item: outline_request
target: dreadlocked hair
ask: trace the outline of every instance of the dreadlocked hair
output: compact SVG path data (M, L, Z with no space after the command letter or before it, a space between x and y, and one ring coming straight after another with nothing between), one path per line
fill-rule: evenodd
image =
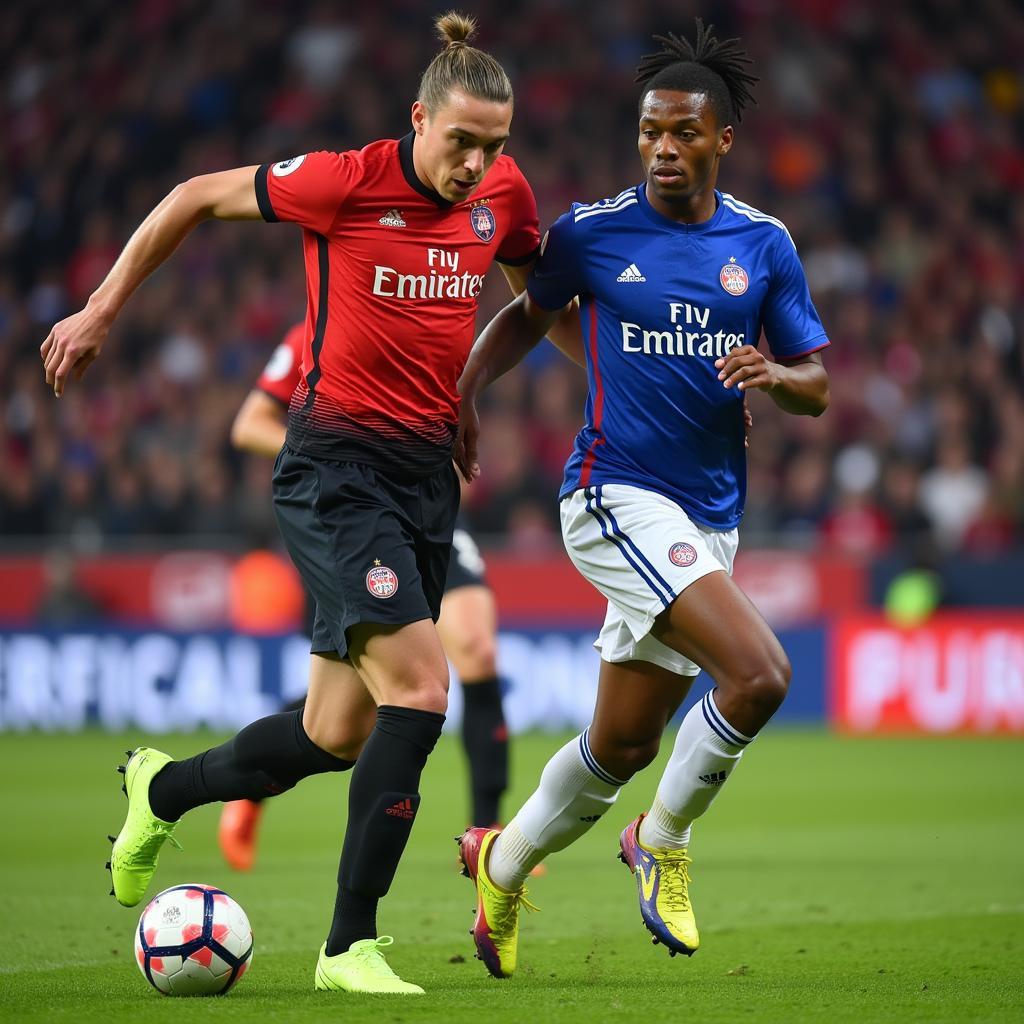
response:
M738 38L720 40L713 35L714 25L706 25L699 16L696 20L696 41L692 44L687 38L671 33L652 37L663 46L660 51L643 56L637 68L635 81L643 86L640 103L649 92L656 89L686 92L699 92L707 95L720 125L741 121L744 108L750 104L756 105L750 87L759 80L746 69L753 61L743 49Z
M459 89L476 98L499 103L512 102L512 86L504 70L494 57L468 44L478 27L475 19L456 11L450 11L434 19L435 29L444 46L435 56L422 75L417 99L432 113L445 104L451 89Z

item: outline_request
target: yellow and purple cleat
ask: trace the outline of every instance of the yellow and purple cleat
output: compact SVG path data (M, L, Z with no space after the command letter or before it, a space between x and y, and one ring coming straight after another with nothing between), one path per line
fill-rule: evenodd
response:
M654 944L665 944L672 957L681 952L689 957L698 949L700 940L688 890L689 882L688 866L691 862L686 849L658 848L649 849L641 844L639 837L640 825L645 815L642 814L621 832L619 858L631 871L636 879L643 923L652 935Z
M459 844L464 874L473 881L477 892L477 910L472 934L478 954L492 976L499 978L510 978L516 969L520 905L531 911L538 909L526 899L527 891L524 886L514 893L501 888L487 874L487 861L490 848L499 834L499 830L473 827L456 840Z

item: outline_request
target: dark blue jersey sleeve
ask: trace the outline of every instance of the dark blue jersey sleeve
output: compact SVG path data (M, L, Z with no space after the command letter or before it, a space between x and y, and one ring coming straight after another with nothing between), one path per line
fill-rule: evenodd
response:
M575 297L586 290L579 268L580 263L572 209L557 219L550 227L541 244L540 254L527 282L527 290L531 299L540 307L549 311L563 308Z
M772 283L765 300L762 315L763 328L774 358L782 360L798 357L825 347L828 343L827 335L811 299L804 271L796 250L787 232L780 231L776 245Z

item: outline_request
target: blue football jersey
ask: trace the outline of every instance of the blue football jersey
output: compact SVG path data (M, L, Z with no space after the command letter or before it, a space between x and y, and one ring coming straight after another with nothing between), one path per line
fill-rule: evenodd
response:
M707 222L686 225L667 219L651 207L642 184L594 205L575 204L551 226L527 287L532 300L544 309L558 309L579 295L589 382L586 418L568 462L560 496L597 483L629 484L658 492L679 503L693 520L719 530L737 526L743 512L746 484L742 391L719 382L714 360L745 344L758 345L762 329L775 359L784 360L814 352L828 344L791 237L781 222L724 193L716 192L717 210Z

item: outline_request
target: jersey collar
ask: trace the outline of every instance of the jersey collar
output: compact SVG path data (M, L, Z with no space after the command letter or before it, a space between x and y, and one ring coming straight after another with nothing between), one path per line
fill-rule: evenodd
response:
M411 131L399 140L398 149L402 172L409 186L420 195L436 204L440 209L449 210L454 204L443 197L433 189L424 184L416 174L413 157L413 145L415 133Z
M645 184L637 186L638 204L647 217L658 224L686 234L697 234L708 231L716 226L723 214L724 206L721 192L716 189L715 194L717 206L713 216L706 221L692 224L679 222L666 217L653 208L647 199Z

